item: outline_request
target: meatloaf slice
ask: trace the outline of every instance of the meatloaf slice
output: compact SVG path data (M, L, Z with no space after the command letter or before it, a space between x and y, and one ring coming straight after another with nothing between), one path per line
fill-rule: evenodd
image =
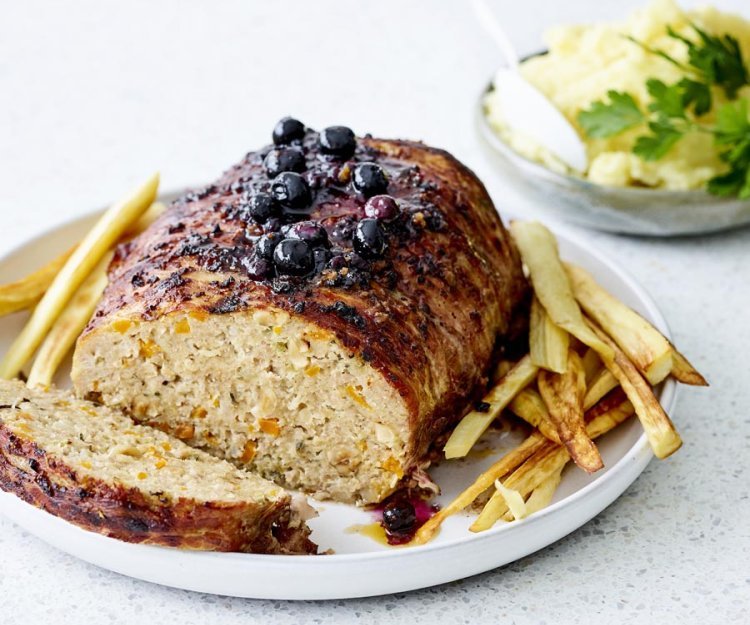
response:
M308 540L309 530L283 489L152 428L134 424L130 418L118 412L77 399L66 392L31 390L18 381L0 381L0 487L32 504L84 528L126 541L201 550L267 553L315 553L316 546Z
M493 352L507 344L527 288L518 256L485 189L473 173L446 152L414 142L356 138L345 129L336 126L319 133L310 130L281 137L281 144L250 153L214 184L178 198L149 230L119 251L110 270L110 283L96 314L77 343L72 376L79 395L127 410L135 419L163 428L191 444L247 467L280 484L341 502L378 503L425 462L430 443L459 419L485 383Z

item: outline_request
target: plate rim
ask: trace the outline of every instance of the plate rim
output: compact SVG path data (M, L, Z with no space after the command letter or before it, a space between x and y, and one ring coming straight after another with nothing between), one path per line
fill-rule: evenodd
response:
M623 466L636 462L634 472L627 484L611 501L618 499L643 471L653 457L646 435L643 431L632 446L603 474L573 493L525 519L510 524L498 525L484 532L471 533L442 542L381 551L335 554L312 558L308 555L285 555L214 552L198 552L127 542L83 529L19 499L18 503L66 524L93 540L114 541L122 549L147 550L153 553L168 553L171 559L183 557L205 560L240 560L249 564L269 565L286 570L297 567L303 562L308 570L314 569L318 571L335 566L353 563L365 563L398 558L418 558L456 549L463 545L481 546L503 533L512 531L520 526L528 528L542 523L551 516L571 509L595 492L605 490L608 483L622 476ZM588 242L582 236L554 221L549 228L569 246L582 249L626 285L648 312L648 319L671 341L670 328L663 314L650 294L621 264L614 261L596 245ZM0 264L58 231L95 218L103 209L84 213L54 225L8 248L0 257ZM77 558L109 570L155 583L181 588L188 588L183 584L157 581L125 572L115 565L107 566L57 543L40 532L31 529L8 514L2 505L0 513L45 542ZM676 407L678 385L669 377L663 384L659 400L669 413ZM183 192L169 190L159 194L158 199L166 202ZM341 598L370 595L365 594L334 593L321 598ZM572 529L564 532L563 536L570 534L607 507L609 503ZM510 210L504 212L504 222L520 216ZM311 598L306 596L290 597L286 594L277 596L263 595L268 598ZM558 537L531 551L527 555L545 547L559 539ZM432 585L430 582L405 589L411 590ZM500 562L487 570L504 564ZM0 495L14 496L0 491Z

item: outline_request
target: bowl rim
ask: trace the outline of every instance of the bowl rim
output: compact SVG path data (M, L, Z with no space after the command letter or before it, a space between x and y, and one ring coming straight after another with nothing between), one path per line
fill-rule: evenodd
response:
M494 89L494 76L481 91L476 103L476 115L481 135L490 146L518 168L528 170L537 177L550 179L560 185L572 186L590 192L617 194L626 197L631 197L634 201L648 199L652 201L656 199L685 199L708 202L719 205L735 203L742 200L735 198L727 198L713 195L702 189L686 190L675 190L641 187L623 187L604 185L592 182L582 177L567 173L559 172L531 159L512 148L494 129L487 118L484 101L486 95ZM536 56L547 53L545 51L529 56Z

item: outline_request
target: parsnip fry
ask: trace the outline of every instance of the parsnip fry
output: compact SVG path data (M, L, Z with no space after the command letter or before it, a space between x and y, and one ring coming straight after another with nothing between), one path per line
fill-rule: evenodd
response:
M531 388L526 388L519 393L512 401L509 406L510 410L520 418L537 429L548 439L560 445L560 439L554 424L551 420L546 406L542 398L537 391Z
M597 353L592 349L588 348L585 352L582 358L582 361L585 373L587 388L594 379L604 368L603 364Z
M492 383L496 384L514 367L515 363L512 361L504 359L501 359L498 363L492 375Z
M530 356L526 355L517 363L482 400L490 405L489 411L483 412L473 410L463 417L452 433L444 448L445 457L449 459L453 458L464 457L489 426L510 402L516 394L530 383L537 374L538 368L531 363Z
M585 392L585 374L580 357L571 349L568 356L568 371L563 374L557 374L546 371L540 371L538 383L540 393L547 407L550 417L556 428L560 439L577 465L589 473L599 470L604 466L598 450L586 433L583 404Z
M130 238L139 234L146 230L166 209L166 205L161 202L154 202L133 225L126 230L123 236L125 239Z
M17 281L0 286L0 317L31 307L39 301L60 270L73 252L75 248L71 248L34 272Z
M584 400L584 411L592 407L602 399L606 395L618 386L619 383L612 373L608 369L604 368L595 377L588 386Z
M531 362L541 368L558 373L564 373L567 365L567 357L569 346L569 334L553 322L540 302L537 297L533 297L531 307L529 341Z
M527 510L527 515L533 514L546 507L550 504L559 485L562 477L562 472L563 468L561 468L542 482L533 490L526 502Z
M75 249L73 247L33 273L15 282L0 286L0 317L21 310L30 308L40 300ZM166 207L162 202L155 202L148 209L124 234L122 238L126 239L141 233L163 213Z
M526 517L528 513L525 501L519 492L513 489L505 487L499 479L495 481L496 492L492 496L498 496L502 498L509 509L514 520L519 520Z
M613 348L615 355L613 359L604 359L605 365L612 373L635 408L636 413L646 433L654 454L661 459L666 458L677 450L682 445L682 441L673 424L657 400L650 385L643 377L635 366L608 336L592 322L590 322L593 329L601 339L609 344Z
M652 385L658 384L668 376L672 367L672 349L666 338L652 325L641 316L597 284L593 277L582 268L569 264L564 264L566 269L575 298L584 310L614 341Z
M672 367L671 374L675 379L684 384L696 386L709 386L708 382L674 346L672 346Z
M510 230L519 249L524 263L528 268L535 293L554 323L564 329L603 356L612 357L612 350L596 336L585 323L579 307L575 300L567 275L560 259L556 240L550 231L539 222L525 222L513 221L510 226Z
M39 386L45 388L49 387L60 364L70 350L90 319L107 284L107 268L112 257L111 251L102 260L80 287L66 308L56 321L39 349L28 377L27 386Z
M536 488L564 467L570 458L565 448L548 441L545 445L527 459L523 464L504 480L504 485L517 491L523 496L527 496ZM593 418L585 427L589 438L594 439L607 432L626 420L633 414L633 406L629 401L625 401ZM490 528L496 521L504 516L508 511L508 506L493 495L470 528L474 532L483 531Z
M451 502L441 509L420 527L412 540L412 544L423 544L429 541L435 534L445 519L471 505L473 501L494 484L494 480L502 478L516 469L528 458L549 442L538 432L534 432L517 447L509 452L476 479L474 483L461 493Z
M16 377L24 365L32 356L43 340L45 336L75 292L111 247L154 201L158 186L159 175L155 175L125 199L111 207L97 222L72 254L58 274L35 309L29 321L17 338L0 364L0 378L9 379Z

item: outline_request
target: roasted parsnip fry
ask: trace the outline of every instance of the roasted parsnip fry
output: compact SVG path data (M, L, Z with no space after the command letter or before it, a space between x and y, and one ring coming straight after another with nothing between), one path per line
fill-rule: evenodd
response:
M528 458L549 442L538 432L534 432L517 447L509 452L476 479L474 483L461 493L451 502L441 509L419 528L412 540L412 544L424 544L432 538L446 518L468 507L476 498L493 485L495 480L502 478L516 469Z
M612 373L608 369L604 368L591 380L588 386L584 400L584 411L592 407L611 391L619 385L619 383Z
M672 349L668 341L660 332L641 316L597 284L593 277L582 268L569 264L564 264L576 299L587 315L595 321L614 341L653 386L661 382L669 375L672 366Z
M585 352L582 358L582 361L585 373L587 388L594 379L604 368L600 358L594 350L589 348Z
M561 471L570 458L565 448L548 441L545 445L528 458L522 465L503 481L504 486L515 490L525 497L557 472ZM588 435L591 439L595 439L623 422L633 414L633 405L628 401L624 401L618 405L597 415L587 424L586 429ZM476 520L469 529L474 532L484 531L489 528L509 511L502 497L493 494Z
M45 388L49 387L60 364L70 350L90 319L107 284L107 268L112 257L111 251L102 260L77 291L63 312L55 322L38 351L28 377L27 386L40 386Z
M675 379L684 384L696 386L709 386L708 382L674 346L672 346L672 367L671 374Z
M0 317L17 311L29 308L39 301L60 270L73 252L75 248L71 248L36 271L17 281L0 286Z
M41 268L18 281L0 286L0 317L21 310L30 308L39 301L65 263L74 251L75 246L57 257ZM154 202L134 225L125 232L122 239L126 239L141 233L163 213L166 207L162 202Z
M537 486L526 501L527 515L530 515L546 507L550 504L559 485L562 477L563 466L561 468L546 479Z
M612 350L595 335L585 323L579 307L574 298L568 278L560 259L556 240L550 231L539 222L526 222L512 221L510 229L524 262L529 271L535 293L553 322L577 338L585 345L592 348L603 357L612 357Z
M537 391L531 388L526 388L520 392L512 401L509 406L510 410L520 418L537 429L548 439L558 444L560 443L560 439L554 424L551 420L545 403Z
M463 417L450 436L444 448L444 452L447 459L456 458L465 456L480 437L519 391L528 385L535 377L538 371L537 367L531 363L530 355L526 355L484 396L483 401L491 405L486 413L473 410Z
M604 359L605 365L612 373L633 405L655 455L661 459L666 458L677 450L683 444L670 419L661 406L650 385L614 341L594 323L590 322L592 328L602 340L609 344L613 348L615 355L612 359Z
M508 520L520 520L528 515L525 499L519 492L513 489L505 487L499 479L495 481L495 491L493 497L501 498L509 510L511 518Z
M161 202L154 202L132 226L127 229L123 236L124 239L128 239L141 233L147 229L166 209L166 205Z
M159 178L157 174L123 200L107 210L77 247L58 274L35 309L30 319L9 350L0 364L0 378L9 379L17 376L25 364L32 356L43 340L45 336L75 292L111 247L154 201L157 191Z
M571 349L568 356L568 365L566 373L558 374L542 370L539 374L539 390L549 413L549 417L555 426L561 441L576 464L587 472L592 473L603 468L603 463L597 448L586 433L583 404L586 389L585 382L585 374L580 357Z
M529 342L531 362L541 368L558 373L562 373L566 370L569 345L569 334L553 322L540 302L537 297L533 297L531 307Z
M514 367L515 363L505 359L501 359L498 363L492 375L492 383L496 384Z

